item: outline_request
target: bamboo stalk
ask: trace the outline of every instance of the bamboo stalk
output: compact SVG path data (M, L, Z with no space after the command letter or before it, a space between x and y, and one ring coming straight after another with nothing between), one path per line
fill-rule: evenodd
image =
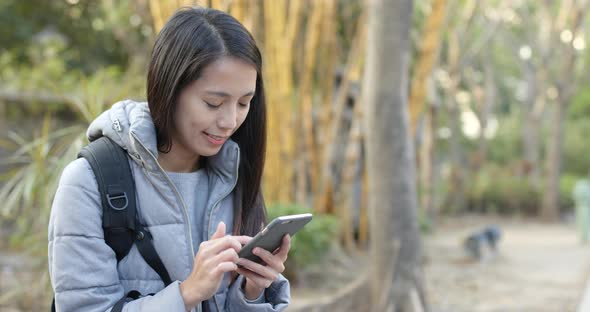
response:
M321 110L317 135L317 141L321 159L325 159L327 150L326 147L326 134L329 129L332 111L335 70L338 58L336 54L336 36L335 17L336 8L334 0L326 0L321 2L325 7L321 26L322 30L321 36L321 40L323 44L320 53L320 69L318 73L318 78L320 82L321 98Z
M248 30L252 32L252 19L251 17L249 4L252 1L240 0L234 0L230 2L229 10L230 14L243 24Z
M210 2L210 6L211 8L223 11L228 11L229 1L223 0L211 0Z
M283 105L290 109L290 119L286 120L287 127L283 131L284 153L283 157L285 161L284 171L286 180L290 183L291 189L284 189L281 195L282 201L290 201L294 200L300 203L306 203L307 183L307 176L306 165L301 157L301 153L295 153L304 149L300 137L298 120L301 120L301 113L296 106L297 101L293 77L294 76L295 52L298 48L298 42L301 25L304 15L303 6L305 1L289 1L288 6L287 18L283 20L284 26L284 32L281 37L282 41L280 53L285 56L285 64L281 66L290 70L283 70L283 74L285 74L286 86L283 103L289 105ZM297 171L292 169L297 166Z
M276 43L275 50L278 66L276 69L279 79L278 100L272 104L278 107L276 119L280 121L276 131L280 133L280 147L281 149L280 168L278 168L278 174L280 185L278 192L278 200L281 202L291 202L293 197L293 178L294 172L293 168L294 158L294 138L293 134L285 130L292 127L283 128L283 125L293 124L292 94L293 90L292 68L293 58L293 54L289 48L293 43L285 36L287 21L291 19L294 12L287 12L287 2L283 0L274 2L281 14L274 14L275 21L269 27L273 28L277 25L281 25L277 29L275 40Z
M334 102L334 93L335 71L338 60L336 53L337 33L335 24L336 14L336 4L334 0L325 0L321 2L324 6L321 28L321 36L322 48L319 56L320 60L319 64L318 78L321 92L320 96L321 100L319 119L318 131L316 131L316 138L319 160L323 161L328 158L328 148L330 145L327 138L332 118L332 109ZM318 175L314 178L317 179L316 185L320 187L317 191L314 202L314 208L319 211L328 212L333 212L333 187L330 182L323 186L323 175ZM318 173L323 172L318 169Z
M278 122L275 118L277 109L274 104L278 98L276 89L269 83L269 87L267 92L268 128L268 145L266 166L264 177L265 185L264 190L266 199L271 202L278 198L278 194L277 183L280 187L280 183L276 174L279 168L280 150L280 142L278 133L276 131ZM267 81L274 83L278 82L276 70L272 70L277 65L275 48L276 42L273 40L277 37L275 34L277 28L265 27L264 30L265 53L267 66L265 68L265 74ZM275 8L272 1L264 1L263 16L266 25L272 25Z
M150 14L151 14L153 21L153 27L155 32L157 33L161 30L165 23L176 11L182 7L195 5L194 4L195 1L187 0L170 0L166 1L156 0L150 0L149 3Z
M265 25L272 25L272 27L265 27L265 47L268 78L271 83L267 93L269 100L269 151L268 164L265 179L269 188L269 201L292 201L293 195L293 163L295 147L295 137L291 131L291 123L293 119L293 84L292 73L293 59L291 51L291 46L296 43L286 35L288 21L299 18L301 10L290 10L287 15L286 1L266 0L263 5Z
M300 29L303 15L303 5L304 1L300 0L301 1L290 1L288 21L287 19L286 24L286 30L285 28L286 36L286 40L289 47L285 52L292 54L292 52L296 47L297 43L298 33Z
M317 61L317 53L320 33L321 21L323 14L323 5L318 2L310 2L312 13L308 24L306 37L303 70L300 80L301 107L300 105L302 135L303 139L303 151L302 155L306 170L309 174L304 173L309 178L311 193L311 202L313 202L313 194L317 191L318 173L318 166L316 154L316 143L314 139L313 128L313 111L312 102L314 74L315 65Z
M162 28L164 23L163 21L160 3L158 0L150 0L149 5L150 13L152 17L153 22L153 26L155 30L156 34Z
M342 125L342 117L349 92L350 82L354 80L359 80L362 60L363 44L366 33L366 14L363 14L358 21L357 31L349 52L346 68L337 95L334 107L334 115L327 133L325 144L327 150L322 165L322 181L320 189L321 195L316 202L315 207L319 213L324 213L331 209L327 204L334 201L328 197L331 193L327 191L329 184L333 183L332 165L336 154L336 147L335 140ZM331 189L335 189L332 184Z
M307 183L306 178L307 180L304 158L300 157L295 160L294 166L295 165L298 173L296 176L296 181L295 188L296 186L295 195L295 201L298 203L305 203L307 200ZM298 149L302 149L302 147L298 145ZM301 143L303 142L298 142Z
M423 38L419 53L418 60L410 93L409 105L410 113L410 121L411 133L415 135L417 120L424 110L425 104L427 85L428 78L431 74L438 56L438 52L442 33L442 25L445 19L447 3L447 0L433 0L430 14L426 22L423 33Z

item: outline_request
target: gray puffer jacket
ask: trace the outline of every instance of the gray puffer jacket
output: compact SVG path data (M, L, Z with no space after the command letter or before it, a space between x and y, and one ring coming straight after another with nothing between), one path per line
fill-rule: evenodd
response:
M116 302L130 290L137 290L143 294L156 293L125 304L124 311L186 311L178 285L191 273L195 253L188 214L181 197L172 182L157 161L157 146L155 130L147 104L130 101L115 103L112 108L99 116L91 125L87 133L90 140L103 136L109 137L129 153L132 172L136 186L136 196L141 220L152 234L154 246L174 282L166 288L157 274L143 259L134 245L126 257L117 263L115 254L105 242L102 226L102 211L97 183L88 162L82 158L75 160L66 167L62 174L52 207L49 225L49 271L54 292L57 311L109 311ZM237 144L229 139L218 154L209 159L208 166L210 196L207 204L202 236L210 238L221 220L227 225L227 233L233 233L233 190L236 185L240 152ZM266 290L263 304L246 301L241 286L244 278L240 275L232 284L230 276L226 274L217 293L203 304L203 311L280 311L286 308L290 299L289 282L282 276ZM192 311L201 311L201 305Z

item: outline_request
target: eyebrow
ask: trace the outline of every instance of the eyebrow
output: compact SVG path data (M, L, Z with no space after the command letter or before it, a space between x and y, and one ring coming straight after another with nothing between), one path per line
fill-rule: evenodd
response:
M225 92L221 91L206 91L207 94L213 95L221 97L231 97L231 95ZM251 91L247 93L241 96L241 97L250 96L254 95L254 91Z

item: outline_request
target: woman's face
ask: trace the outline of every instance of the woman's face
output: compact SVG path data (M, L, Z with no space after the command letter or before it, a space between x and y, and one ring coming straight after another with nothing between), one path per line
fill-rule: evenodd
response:
M250 102L255 93L257 73L255 67L249 63L233 57L223 57L204 68L199 79L191 83L181 91L174 118L175 122L175 132L172 137L172 152L178 153L187 158L203 156L211 156L217 154L224 143L240 126L244 121L249 111Z

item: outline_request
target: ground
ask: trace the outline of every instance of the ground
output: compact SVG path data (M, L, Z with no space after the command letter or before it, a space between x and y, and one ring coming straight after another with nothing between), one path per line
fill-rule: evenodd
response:
M436 232L424 237L426 259L425 272L431 305L434 312L487 311L575 311L581 299L590 271L590 248L586 245L582 245L572 224L559 223L549 224L526 220L500 218L465 217L445 219L439 223ZM502 236L497 257L482 262L471 261L461 247L463 238L471 232L489 224L499 225L502 231Z
M529 219L470 216L446 217L438 221L436 231L423 236L424 253L425 257L424 270L429 302L433 312L495 312L524 311L558 312L575 311L581 301L586 284L590 276L590 246L581 244L572 223L544 223ZM498 225L502 234L497 255L488 257L483 261L477 261L470 258L462 248L464 237L488 225ZM294 306L298 307L300 303L314 301L334 293L334 288L314 289L307 287L293 289ZM357 275L354 273L368 266L366 254L357 256L352 266L346 266L345 273L340 274L340 283ZM324 271L335 270L334 265L326 265ZM333 285L333 279L325 276L323 280L331 280Z

